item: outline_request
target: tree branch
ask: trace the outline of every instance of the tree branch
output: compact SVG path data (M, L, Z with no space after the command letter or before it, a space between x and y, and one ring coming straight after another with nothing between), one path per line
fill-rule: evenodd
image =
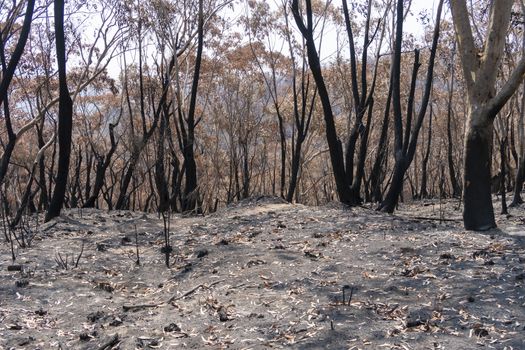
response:
M508 80L496 96L489 101L487 107L489 111L489 116L495 117L497 114L510 98L518 88L525 76L525 55L520 60L517 66L511 74Z
M460 55L465 78L467 83L467 90L470 94L476 81L476 76L479 65L478 50L474 42L472 31L470 24L468 12L465 0L450 0L450 3L454 26Z

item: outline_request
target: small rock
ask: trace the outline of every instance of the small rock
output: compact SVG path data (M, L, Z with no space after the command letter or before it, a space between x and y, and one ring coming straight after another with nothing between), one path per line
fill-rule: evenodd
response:
M219 319L221 322L225 322L229 320L228 314L227 313L224 307L220 307L217 312L218 312L219 318Z
M484 262L485 267L486 266L493 266L495 264L493 260L491 259Z
M425 324L431 319L432 315L431 311L426 309L418 309L420 310L416 310L409 312L406 318L406 326L407 328L411 328L423 325Z
M182 267L181 272L182 273L188 273L188 272L192 271L193 267L192 263L188 263Z
M440 259L446 259L451 260L455 259L455 256L449 253L444 253L440 255Z
M308 250L304 252L304 255L309 258L313 260L318 260L322 255L322 253L320 252Z
M256 260L251 260L245 265L249 268L255 266L262 265L266 264L266 262L262 260L258 259L254 259Z
M473 296L468 296L467 301L470 302L470 303L475 302L475 297Z
M37 310L36 309L35 314L42 317L46 315L47 315L48 312L47 311L42 309L43 308L41 308Z
M108 247L108 245L104 243L97 243L96 246L97 251L98 251L102 252L107 251Z
M488 330L487 330L484 328L478 327L480 328L475 328L473 333L478 337L487 337L489 334Z
M30 336L28 337L19 339L18 341L18 345L21 346L25 346L36 340L34 337Z
M201 249L196 252L196 257L198 258L202 258L208 255L209 253L210 252L206 249Z
M163 254L169 254L169 253L173 252L173 247L170 245L163 245L165 246L161 247L160 252Z
M87 319L91 322L93 323L105 317L106 316L104 312L102 311L95 311L97 312L92 312L87 315Z
M489 253L489 252L483 249L474 251L472 255L474 259L479 258L488 258L490 254Z
M169 325L164 327L164 331L168 333L173 332L180 332L181 330L181 329L178 325L174 323L170 323Z
M29 281L24 279L22 280L17 280L15 283L16 287L21 288L27 287L29 285Z
M115 327L119 326L123 323L122 319L121 319L118 317L114 317L114 318L109 324L109 326Z
M114 291L114 287L112 286L110 282L105 281L101 281L97 283L96 288L111 293Z
M521 273L517 275L516 275L515 279L518 281L522 281L525 280L525 273Z

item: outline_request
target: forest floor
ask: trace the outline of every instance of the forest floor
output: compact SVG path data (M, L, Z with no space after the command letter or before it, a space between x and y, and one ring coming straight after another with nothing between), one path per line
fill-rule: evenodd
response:
M428 201L402 206L393 216L362 207L349 209L336 204L318 207L287 204L276 198L263 197L244 201L205 217L172 217L170 223L172 251L170 269L166 268L163 252L163 220L156 215L124 211L70 210L54 221L42 225L28 224L35 236L29 248L17 249L15 264L21 265L21 271L7 271L12 264L9 246L0 238L0 349L263 349L272 348L319 349L525 349L525 210L511 209L511 216L498 216L499 229L480 233L464 231L457 201L439 202ZM137 266L137 246L141 262ZM83 254L75 265L83 245Z

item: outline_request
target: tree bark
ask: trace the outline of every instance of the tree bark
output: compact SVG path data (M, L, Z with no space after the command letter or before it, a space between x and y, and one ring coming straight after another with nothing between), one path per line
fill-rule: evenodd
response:
M421 103L414 125L412 127L412 112L414 105L414 94L415 86L419 64L419 51L415 49L415 55L411 88L408 101L406 121L406 130L403 130L403 126L400 91L400 78L401 46L403 30L403 0L398 0L397 7L396 39L394 52L392 73L394 118L395 136L394 148L395 164L394 175L386 196L384 200L377 209L385 212L392 213L402 192L404 174L412 162L415 154L418 138L423 122L429 102L433 79L433 72L437 48L440 32L440 22L443 4L444 0L440 1L438 6L430 56L426 74L425 86Z
M306 12L307 24L304 23L299 8L298 0L293 0L292 5L292 12L296 23L302 35L306 41L308 60L312 74L317 85L319 96L323 110L325 125L326 138L329 148L331 163L334 175L338 197L341 202L348 205L355 205L359 203L358 199L353 197L351 191L346 174L345 167L342 144L337 135L332 108L327 88L324 80L313 34L313 22L312 5L310 0L306 0Z
M451 9L465 81L467 86L468 106L468 118L465 139L464 182L464 211L463 216L465 228L471 230L486 230L496 226L494 216L490 186L491 176L490 171L493 124L495 117L517 89L522 81L525 73L525 59L523 55L506 82L496 94L496 81L499 62L504 52L506 33L510 23L513 0L501 0L491 3L490 16L482 55L477 55L482 50L477 48L472 34L467 7L465 0L450 0Z
M4 104L4 112L5 124L8 137L8 142L0 160L0 184L4 181L10 161L12 155L18 138L18 136L13 130L10 113L9 112L8 97L9 95L8 91L16 69L23 53L30 31L33 14L34 10L35 0L28 0L26 12L19 39L9 62L6 67L5 61L4 50L3 44L5 44L1 38L2 62L2 79L0 83L0 105Z
M114 134L114 129L116 125L109 123L109 133L111 145L111 148L105 156L96 155L97 161L95 180L92 193L87 199L82 208L91 208L95 207L96 202L104 185L105 175L108 168L111 163L112 157L116 150L118 144L115 139Z
M483 127L474 126L470 127L466 134L465 145L464 176L464 209L463 216L465 229L470 230L486 230L496 227L493 208L490 183L491 179L492 139L492 134L493 128L491 124ZM473 115L472 118L476 119L481 116Z
M61 210L64 202L68 178L71 149L73 104L69 92L67 84L66 69L66 56L64 26L64 0L55 0L54 4L55 30L58 71L59 73L59 101L58 124L58 138L59 150L57 175L54 192L50 202L48 210L45 217L46 222L60 215Z
M187 118L187 132L184 141L183 153L185 165L185 185L183 195L183 201L182 210L185 212L194 211L198 213L202 210L198 205L199 201L197 171L197 167L195 159L194 149L195 135L195 114L196 102L198 91L203 48L204 44L204 25L203 0L199 0L199 18L197 40L198 38L196 59L191 92L189 108Z

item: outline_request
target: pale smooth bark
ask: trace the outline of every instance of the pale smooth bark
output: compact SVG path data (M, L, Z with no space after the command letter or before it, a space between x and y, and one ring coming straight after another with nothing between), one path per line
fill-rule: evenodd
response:
M496 227L490 189L493 123L497 114L517 89L523 79L525 72L525 58L522 57L506 83L496 93L496 81L499 63L504 51L506 33L510 23L513 0L499 0L492 3L486 37L483 50L477 47L474 41L467 8L465 0L451 0L450 2L457 42L467 89L468 105L468 116L465 133L464 188L463 198L464 202L464 209L463 216L465 229L484 230Z

